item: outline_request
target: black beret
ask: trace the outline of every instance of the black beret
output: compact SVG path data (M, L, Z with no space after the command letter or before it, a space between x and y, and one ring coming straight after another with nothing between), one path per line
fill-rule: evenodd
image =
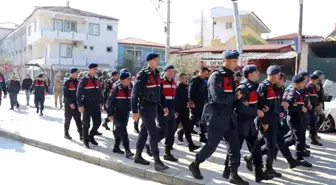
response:
M309 73L307 72L301 72L297 75L305 76L304 77L309 75Z
M238 59L240 54L237 50L225 50L222 54L222 56L224 60L229 59Z
M113 71L111 74L113 76L115 76L119 73L117 71Z
M257 66L252 64L253 65L246 65L242 70L245 75L250 74L248 73L252 73L256 71L257 71Z
M79 72L78 71L78 69L76 68L72 68L68 71L71 73Z
M163 71L166 71L170 69L174 69L174 66L170 64L167 64L163 69Z
M148 53L146 56L146 61L148 61L152 60L156 58L159 58L159 54L153 53Z
M319 79L319 75L315 74L311 74L310 77L310 79L315 80Z
M90 63L88 66L89 69L96 68L98 67L98 64L94 63Z
M280 67L275 65L272 65L268 67L266 72L268 76L269 75L273 75L277 74L281 72L281 68Z
M119 76L120 80L123 80L129 78L131 76L129 72L128 71L124 71L120 73Z
M300 83L304 81L305 80L304 76L300 75L295 75L294 77L293 75L292 82L295 83Z

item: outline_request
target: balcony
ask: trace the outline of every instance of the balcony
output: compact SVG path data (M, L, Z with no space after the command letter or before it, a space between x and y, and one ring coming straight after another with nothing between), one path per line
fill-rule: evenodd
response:
M27 37L27 44L31 44L35 42L40 40L49 41L59 40L60 41L76 41L83 42L87 40L87 33L69 32L63 32L56 30L55 31L49 30L40 30L39 32L33 33L32 34L32 35Z

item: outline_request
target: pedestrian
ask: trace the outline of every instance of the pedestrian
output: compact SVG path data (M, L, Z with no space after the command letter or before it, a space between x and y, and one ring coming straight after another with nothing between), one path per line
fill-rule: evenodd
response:
M4 75L3 76L2 72L0 72L0 105L1 107L2 97L2 91L4 94L3 98L5 99L7 95L6 83Z
M99 79L95 77L97 70L98 64L94 63L90 63L88 66L88 74L82 77L79 83L77 91L77 96L78 108L81 113L83 113L83 138L84 144L86 148L90 149L89 141L94 145L98 145L98 142L94 138L98 131L98 129L101 123L102 97L101 92L99 88ZM92 127L89 133L91 117L92 119Z
M304 99L304 95L301 90L305 88L304 76L300 75L296 75L292 78L293 86L289 91L287 98L286 96L286 101L289 102L289 111L287 116L287 120L289 125L293 130L293 134L295 135L295 145L297 161L300 165L308 167L312 167L312 164L305 160L304 161L305 141L306 124L305 122L304 115L308 110L305 104Z
M322 125L324 122L326 118L325 114L324 113L324 102L326 99L323 86L323 81L325 78L323 71L317 70L312 74L316 74L320 76L319 77L316 87L316 88L318 95L318 103L316 107L316 113L319 118L318 121L317 125ZM319 137L317 133L316 134L316 138L319 139L320 139L320 135Z
M55 106L57 109L58 105L58 100L60 104L60 108L64 107L63 106L62 95L63 89L62 91L63 83L63 82L61 78L61 73L59 70L58 73L55 75L54 80L54 96Z
M64 114L65 118L64 123L64 138L67 139L71 140L72 138L69 134L69 130L72 117L75 120L80 141L83 141L83 136L81 114L78 109L77 96L76 96L78 84L79 83L78 78L78 74L79 72L77 68L71 68L69 72L70 72L71 76L65 81L64 80L63 88L64 100L63 98L65 109L65 113Z
M192 139L191 130L192 132L193 127L189 119L189 108L193 107L194 105L189 101L188 96L188 77L186 73L181 73L179 76L179 83L176 89L176 101L175 99L176 105L176 112L178 113L177 122L182 124L182 129L180 129L177 133L179 141L183 142L183 135L185 135L186 141L187 139L189 151L194 151L200 148L200 146L195 145Z
M134 156L130 149L128 133L127 132L127 125L129 118L129 113L131 109L131 89L130 82L131 84L130 73L127 71L121 71L119 77L120 83L113 86L110 93L107 103L107 108L108 120L113 121L114 127L113 133L115 138L115 142L112 152L120 154L125 154L126 158L130 158L130 157ZM120 149L121 142L122 142L125 152Z
M240 83L242 79L243 75L240 71L236 71L235 74L235 81L237 88Z
M142 152L145 146L148 136L151 150L155 162L154 167L156 171L162 171L170 168L164 164L161 160L159 156L158 141L158 136L156 124L155 119L157 116L157 111L160 105L161 101L160 101L162 94L160 84L160 73L157 69L160 61L159 59L159 55L154 53L150 53L146 55L147 66L142 69L137 75L135 84L132 90L132 97L131 101L132 105L132 113L133 120L139 120L139 110L142 121L142 123L137 143L136 144L136 153L134 158L134 162L144 165L148 165L151 163L142 157ZM168 115L168 110L166 107L163 114Z
M191 124L195 126L199 126L200 128L200 142L206 143L207 139L205 135L206 129L206 125L204 124L200 124L203 108L208 98L208 92L207 87L204 81L209 75L210 70L206 67L202 67L196 77L192 78L189 85L188 96L189 100L196 106L190 108L191 117L190 118ZM193 131L195 130L192 130L193 133L198 133Z
M194 178L199 179L203 179L203 176L200 171L199 165L212 155L215 151L223 137L224 137L227 144L230 170L229 182L235 184L248 185L249 183L243 180L238 174L238 168L240 164L240 146L237 128L236 118L234 114L235 104L236 100L242 98L242 94L234 92L236 88L234 78L234 71L237 66L239 56L239 52L235 50L227 50L223 52L223 67L216 70L211 74L208 84L209 94L209 102L204 107L202 119L208 123L208 141L196 155L195 160L188 166Z
M258 106L258 96L257 92L259 76L259 72L256 65L246 65L242 70L245 78L237 87L236 91L242 94L243 98L242 98L236 102L237 121L239 140L240 150L242 147L245 140L247 144L251 149L251 153L252 157L244 157L245 161L253 160L255 169L255 181L260 182L263 180L270 180L274 178L274 176L268 174L263 171L263 164L261 150L261 146L259 145L258 138L259 128L256 126L254 121L257 116L260 118L264 117L264 113ZM230 172L228 165L230 156L226 155L224 175L225 178L229 178ZM250 168L252 169L252 165Z
M26 105L29 106L30 98L30 88L32 85L33 81L30 76L30 74L26 74L26 76L24 80L22 81L22 85L21 89L25 91L26 101Z
M33 82L30 90L31 94L34 90L34 101L36 109L37 110L36 113L40 113L41 117L43 114L45 97L47 94L48 89L47 84L48 83L44 80L47 78L44 78L42 73L40 74L39 74Z
M18 109L20 105L19 104L17 98L18 93L20 92L21 86L20 82L15 75L12 75L10 81L9 79L6 83L7 92L9 93L10 102L11 106L10 110L14 110L14 105Z

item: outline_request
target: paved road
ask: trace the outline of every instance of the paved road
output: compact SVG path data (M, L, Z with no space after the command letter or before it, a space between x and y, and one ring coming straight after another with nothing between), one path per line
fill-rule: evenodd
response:
M39 149L0 137L0 172L1 176L0 181L2 185L62 185L60 184L68 185L72 184L89 185L96 184L94 185L114 184L118 185L127 182L127 184L148 185L159 185L161 184L128 176L114 171L73 159Z

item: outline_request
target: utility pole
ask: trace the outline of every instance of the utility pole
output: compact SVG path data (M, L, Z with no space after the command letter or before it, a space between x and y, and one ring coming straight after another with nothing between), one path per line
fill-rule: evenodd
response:
M169 56L170 48L170 25L171 23L170 18L171 14L170 16L171 11L170 7L171 1L169 0L167 0L167 15L166 32L166 41L165 54L165 58L166 62L169 62L170 56L169 58L170 54Z
M203 10L201 12L201 35L200 42L200 46L203 47L204 39L204 29L203 31L204 23Z
M299 21L298 38L298 48L296 60L295 65L295 74L298 74L300 69L300 65L302 53L302 38L303 16L303 0L299 0L300 9L299 12Z
M237 49L241 54L242 52L242 40L240 31L241 31L240 19L238 5L238 0L231 0L233 4L234 16L235 27L236 35L236 39Z

